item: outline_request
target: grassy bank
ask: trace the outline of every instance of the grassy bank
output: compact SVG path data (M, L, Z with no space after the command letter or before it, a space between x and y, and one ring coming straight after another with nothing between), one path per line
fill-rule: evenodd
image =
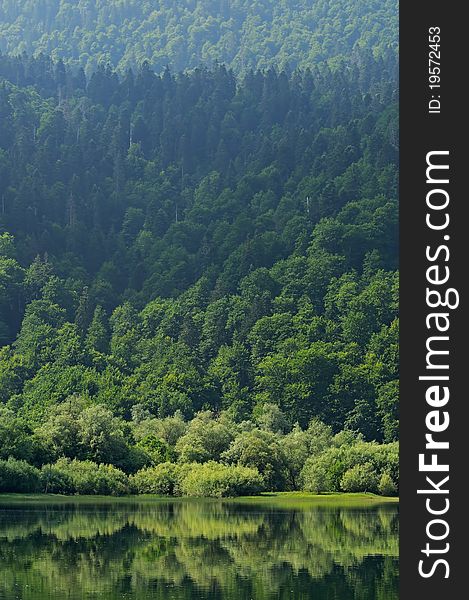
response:
M255 497L244 497L231 499L229 501L253 504L272 504L280 508L284 506L299 508L310 505L345 506L356 506L386 504L392 503L399 504L399 497L388 497L377 495L370 493L332 493L316 494L305 492L274 492L272 493L265 493Z
M196 502L201 500L213 502L225 502L250 505L260 504L266 506L271 506L281 508L306 508L310 505L319 506L367 506L392 503L397 505L399 498L393 497L384 497L369 493L332 493L319 495L306 492L272 492L254 496L218 499L210 498L173 497L149 495L115 497L109 496L69 496L53 494L0 494L0 506L10 504L126 504L164 502Z

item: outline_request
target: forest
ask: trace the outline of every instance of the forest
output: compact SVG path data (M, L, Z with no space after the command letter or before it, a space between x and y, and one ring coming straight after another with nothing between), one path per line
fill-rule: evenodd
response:
M381 46L356 47L346 60L292 63L293 70L249 62L236 70L237 56L212 66L180 71L162 65L178 61L152 57L134 68L140 56L110 56L122 69L101 62L94 68L78 56L71 62L41 54L0 54L0 492L39 492L95 494L149 493L194 496L229 496L254 494L264 490L369 491L391 496L398 491L398 57L380 32ZM81 2L75 19L86 19L91 9L147 10L147 3ZM49 35L62 11L72 10L73 3L45 0ZM0 1L0 22L27 17L15 2ZM216 3L223 10L250 14L241 1ZM257 2L254 9L282 10L288 3ZM194 65L200 58L187 46L183 64ZM198 18L209 19L198 1Z
M238 73L272 67L282 70L308 67L325 62L336 63L348 59L352 51L366 49L377 58L396 51L398 36L398 3L394 0L257 0L253 1L243 0L21 0L0 0L0 51L15 54L51 55L55 60L62 59L71 65L83 67L89 77L101 63L113 64L121 73L130 67L135 69L146 59L158 73L168 66L176 72L204 65L212 66L219 61Z

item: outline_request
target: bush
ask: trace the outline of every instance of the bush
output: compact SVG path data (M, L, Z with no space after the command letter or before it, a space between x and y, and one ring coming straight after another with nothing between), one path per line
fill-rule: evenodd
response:
M387 472L393 482L398 481L399 473L399 460L397 443L381 445L374 442L367 442L359 441L352 445L348 443L327 449L318 456L311 457L306 461L301 473L301 483L304 490L317 493L326 492L351 491L378 491L379 474ZM368 481L364 480L367 475L372 478Z
M327 462L313 458L309 458L306 462L301 472L300 478L302 483L302 489L317 494L329 491L336 491L332 483L330 475L328 472L328 467Z
M386 496L393 496L397 494L397 487L389 473L385 471L381 475L378 486L378 491L381 495Z
M53 465L47 465L43 467L42 472L43 489L53 493L75 493L83 495L111 495L116 496L129 494L129 483L127 475L122 471L111 465L97 464L90 461L83 461L61 458Z
M178 466L169 462L165 462L153 467L144 469L138 472L130 478L131 486L133 491L138 494L174 495L175 495L178 481Z
M307 459L300 475L300 479L302 484L302 489L315 493L330 492L336 492L340 491L340 482L342 477L348 466L346 455L346 450L343 448L331 447L322 452L319 456L313 456Z
M43 492L46 493L65 494L65 495L74 493L75 489L72 479L71 474L56 464L49 464L43 466L41 470L41 487Z
M378 488L378 474L370 461L363 464L358 464L347 470L344 474L341 480L341 489L345 492L376 492Z
M182 495L186 496L209 497L234 497L244 495L254 495L262 491L264 487L262 478L257 469L247 467L230 465L225 465L212 461L202 464L195 463L191 465L186 465L186 469L181 470L179 477L179 484Z
M37 468L30 465L24 461L15 459L10 457L8 460L0 460L0 492L21 493L32 493L40 491L41 486L40 477L40 472Z

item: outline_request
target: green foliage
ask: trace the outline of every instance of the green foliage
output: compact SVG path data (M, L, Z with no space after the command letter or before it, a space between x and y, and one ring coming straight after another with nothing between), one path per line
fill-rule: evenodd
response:
M227 451L222 456L224 460L241 466L255 469L261 474L267 489L272 490L277 490L284 489L286 478L286 458L284 450L282 447L280 437L270 432L258 429L253 429L249 431L241 432L234 440Z
M339 490L344 477L347 486L360 479L365 463L370 463L387 490L398 482L395 442L398 434L397 111L396 55L392 47L395 5L339 1L341 7L263 2L247 7L242 0L210 8L204 0L182 12L174 3L159 2L158 19L145 3L92 3L70 12L70 2L50 2L45 25L32 1L18 8L0 0L0 37L9 46L20 34L15 19L30 21L30 46L38 50L53 39L59 56L64 38L53 33L74 22L67 47L71 63L87 65L89 77L45 56L0 56L0 458L24 459L49 473L51 488L66 491L106 489L105 463L130 474L173 461L189 477L188 465L226 462L225 468L257 469L267 489ZM177 74L158 68L167 63L190 65L213 58L226 60L244 75L237 77L222 64ZM109 66L95 67L101 57L128 66L147 55L140 45L145 38L156 73L147 65L120 75ZM113 52L98 55L107 23L112 23ZM306 66L297 70L249 70L262 55L261 65ZM85 45L93 40L95 55L75 53L78 37ZM346 35L333 35L349 18ZM124 18L126 42L119 34Z
M221 455L228 447L233 437L233 433L225 419L220 418L216 419L210 411L206 411L197 414L196 416L190 423L186 433L179 439L176 445L176 450L179 455L179 460L183 463L200 462L200 463L219 459Z
M151 417L150 413L146 411L141 404L136 404L132 410L134 435L138 442L148 437L160 440L166 444L169 448L173 449L178 441L185 433L187 429L187 424L183 418L181 413L177 411L174 415L160 419Z
M95 309L93 317L88 329L86 337L86 346L89 352L95 351L104 354L108 353L109 346L109 336L106 317L105 313L102 307L98 305Z
M18 317L15 308L21 301L21 294L24 281L24 270L16 259L16 251L13 236L8 233L0 233L0 337L0 345L6 344L11 338L14 329L18 327Z
M192 464L180 475L179 486L182 494L186 496L209 497L225 497L249 495L253 495L257 494L264 489L264 481L257 469L238 465L225 465L212 461L202 464Z
M378 475L370 461L365 463L356 465L347 470L342 477L340 484L342 490L346 492L374 492L378 491Z
M381 495L388 496L392 496L396 495L397 491L397 487L390 474L386 471L384 471L381 476L379 480L378 486L378 490Z
M48 449L49 456L54 460L61 457L87 459L98 463L105 462L125 466L129 450L123 431L123 423L114 417L111 411L102 405L87 406L85 401L79 397L70 397L63 403L55 407L47 420L36 428L36 436L43 441L43 445Z
M166 442L159 439L154 434L148 434L137 442L136 447L144 451L150 458L153 465L157 465L164 462L169 461L173 458L175 458L175 453Z
M64 495L74 494L78 492L77 487L72 476L72 469L67 468L67 464L63 460L57 464L47 464L42 466L41 471L41 479L42 491L45 493L52 493ZM82 488L87 492L88 488L84 487ZM94 492L88 492L92 494Z
M399 422L398 418L399 402L399 383L396 379L385 384L378 389L378 393L376 401L379 412L382 417L384 440L390 442L398 439L399 431Z
M282 438L281 444L285 457L285 462L287 471L288 485L291 489L298 489L300 484L301 472L307 459L318 455L329 447L332 443L332 433L331 428L317 420L312 420L306 430L302 430L297 423L290 432Z
M21 460L17 460L13 458L6 460L0 459L0 492L23 493L33 493L40 490L40 473L38 469Z
M72 493L92 495L110 495L117 496L129 494L129 483L126 474L112 465L94 463L90 461L71 460L66 458L61 458L55 464L42 466L41 477L43 490L52 493Z
M43 440L43 445L48 449L48 453L54 461L60 457L67 457L69 458L82 457L83 448L81 447L79 417L83 410L85 410L85 404L81 398L77 397L71 397L62 404L57 406L47 420L38 427L35 432L37 438Z
M396 443L379 445L379 444L360 441L356 441L351 444L346 441L340 445L336 443L317 456L310 457L306 462L301 473L303 489L317 493L345 491L354 492L395 492L399 466L398 447ZM383 479L383 486L379 485Z
M120 421L113 416L110 410L102 406L97 405L90 407L81 413L78 419L78 423L80 435L80 442L86 457L98 463L106 461L116 464L120 464L124 459L126 451L126 443L122 429L122 425Z
M10 457L31 461L34 457L34 452L35 448L34 441L31 436L31 431L22 419L18 418L10 408L0 405L0 459L7 459Z
M6 232L0 234L0 255L4 258L14 259L16 255L16 252L14 243L14 239L12 235Z
M142 470L131 476L130 480L132 488L137 494L152 494L168 496L176 495L178 488L178 466L170 462L163 462L154 467L150 467Z
M338 0L325 5L321 3L262 0L252 3L242 0L215 2L209 0L181 3L165 0L146 2L135 0L80 3L62 0L47 3L47 8L34 0L15 5L6 0L0 2L0 36L3 50L18 52L52 53L74 65L81 65L89 73L94 72L97 64L112 62L123 71L147 60L159 71L169 64L177 70L197 67L202 63L225 62L239 71L276 65L282 68L309 65L329 59L333 64L349 56L354 49L365 48L371 53L383 55L397 44L397 4L392 1L362 0L358 2Z
M275 404L265 403L254 410L254 416L260 428L273 433L284 433L288 427L288 422L285 415L279 407L279 406Z
M101 406L90 406L81 398L70 398L67 402L55 408L47 420L31 433L9 408L1 410L0 442L3 456L9 456L8 460L1 460L4 491L40 491L63 494L99 494L120 495L129 493L166 495L213 496L217 497L255 494L263 490L296 490L300 488L317 493L331 491L363 492L370 491L388 495L397 494L398 470L398 448L396 443L384 445L366 442L351 431L344 431L334 436L330 427L314 418L305 430L297 424L290 430L283 433L258 428L253 421L233 422L225 412L217 417L209 411L198 413L192 421L185 423L179 415L157 420L143 412L134 411L133 429L124 431L126 425ZM179 433L173 438L174 446L150 432L157 432L161 435L171 434L171 424L179 426ZM40 471L18 457L43 466Z

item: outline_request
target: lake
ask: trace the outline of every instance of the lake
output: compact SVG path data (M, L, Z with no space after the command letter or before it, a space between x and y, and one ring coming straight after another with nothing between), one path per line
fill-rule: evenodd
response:
M240 600L308 599L319 600L398 600L398 505L370 502L311 501L293 498L248 500L209 500L137 498L115 499L69 498L26 498L0 497L0 600L21 600L151 600L181 599Z

